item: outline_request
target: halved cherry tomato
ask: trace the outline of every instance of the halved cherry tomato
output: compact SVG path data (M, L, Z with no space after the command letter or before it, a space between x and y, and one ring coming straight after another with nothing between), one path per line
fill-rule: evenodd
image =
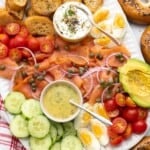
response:
M126 106L131 107L136 107L136 103L128 96L126 98Z
M0 43L0 58L5 58L8 54L8 47L2 43Z
M138 120L145 120L146 119L148 114L148 110L143 108L138 107Z
M118 117L114 119L112 123L113 123L112 128L112 129L115 133L119 134L123 133L126 129L127 125L127 123L125 119L121 117Z
M31 54L27 51L22 49L21 52L22 50L22 54L23 58L27 58L31 57Z
M117 105L114 99L108 99L110 100L106 100L104 103L105 109L108 111L112 111L116 109L117 107Z
M108 111L107 113L110 118L114 118L118 116L119 116L120 112L119 109L116 109L112 111Z
M33 51L38 51L40 48L40 44L38 40L34 37L29 37L27 41L27 47Z
M110 139L110 144L115 146L120 144L123 140L123 137L120 135L118 135L118 136L112 139Z
M45 41L40 44L40 48L41 52L46 53L52 53L54 49L54 47L53 42L49 41Z
M117 93L115 96L115 100L117 105L121 107L124 107L126 104L126 100L124 99L126 99L125 95L124 95L121 93Z
M137 121L132 124L132 128L134 133L139 134L143 133L147 128L147 125L145 121L143 120L139 120Z
M6 45L9 43L9 36L8 35L3 33L4 34L0 34L0 42L1 42Z
M123 118L124 118L129 122L133 122L137 120L138 118L138 112L137 108L132 108L128 107L124 109L122 114Z
M5 32L9 35L15 35L19 33L20 29L20 25L17 23L8 23L5 28Z
M108 135L110 139L112 139L118 136L118 134L113 131L112 126L108 126L107 129Z
M28 29L24 26L21 26L20 30L18 34L19 35L25 38L29 35Z
M21 60L22 58L22 54L21 50L20 50L16 48L12 48L14 49L10 49L9 52L9 57L13 60L17 62Z
M127 127L122 136L124 136L122 137L126 139L129 138L132 134L132 125L128 123Z

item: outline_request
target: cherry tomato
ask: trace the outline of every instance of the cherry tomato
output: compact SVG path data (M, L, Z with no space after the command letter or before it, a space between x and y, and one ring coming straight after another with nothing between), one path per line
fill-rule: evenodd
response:
M8 47L2 43L0 43L0 58L5 58L8 54Z
M54 48L53 42L49 41L45 41L40 44L40 48L41 52L45 53L49 53L53 52Z
M20 25L17 23L8 23L5 28L5 32L9 35L15 35L19 33L20 29Z
M26 46L27 41L24 37L17 35L14 37L14 46L17 47Z
M21 26L20 30L18 34L19 35L25 38L29 35L28 29L24 26Z
M3 33L4 29L4 27L0 25L0 33Z
M136 103L128 96L127 95L125 102L126 100L126 106L131 107L136 107Z
M118 117L114 119L112 123L113 123L112 128L112 129L115 133L119 134L123 133L126 129L127 125L127 123L125 119L121 117Z
M122 136L123 136L124 140L125 139L129 138L132 134L132 125L128 123L127 127Z
M139 120L137 121L132 124L132 128L134 133L139 134L143 133L147 128L147 125L145 121L143 120Z
M38 51L40 47L40 44L38 40L34 37L29 37L27 41L27 47L33 51Z
M117 93L115 96L115 100L117 105L121 107L124 107L126 104L125 95L124 95L121 93Z
M13 60L17 62L21 60L22 58L22 54L21 50L20 50L16 48L12 48L14 49L10 49L9 52L9 57Z
M109 99L111 100L106 100L104 103L105 109L108 111L112 111L116 109L117 107L117 105L114 99Z
M118 134L113 131L112 126L108 126L107 129L108 134L109 138L113 139L114 138L118 136Z
M108 111L107 113L110 118L113 118L119 116L120 112L119 109L116 109L112 111Z
M110 139L110 144L115 146L118 145L123 141L123 137L120 135L117 136L117 137Z
M123 118L124 118L129 122L133 122L137 120L138 116L138 112L137 108L132 108L128 107L123 110L123 115L122 113Z
M138 120L145 120L146 119L148 114L148 110L143 108L138 107Z
M8 35L3 33L4 34L0 34L0 42L1 42L6 45L9 43L9 36Z
M21 52L22 50L22 54L23 58L27 58L31 57L31 54L27 51L22 49Z

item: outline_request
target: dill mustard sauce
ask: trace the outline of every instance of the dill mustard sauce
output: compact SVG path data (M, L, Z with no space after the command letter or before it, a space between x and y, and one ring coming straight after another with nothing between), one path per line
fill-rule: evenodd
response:
M91 27L91 23L90 23L86 14L81 10L74 5L74 3L66 3L60 7L58 8L60 9L55 12L54 22L58 29L61 34L68 38L75 39L77 39L87 34L89 31ZM80 5L80 3L75 3L76 5Z
M69 100L72 99L77 103L79 104L80 102L80 98L78 94L75 90L75 89L70 86L70 85L59 83L57 83L48 88L43 98L43 105L48 113L52 116L57 118L64 119L69 117L77 111L77 107L74 106L69 103Z

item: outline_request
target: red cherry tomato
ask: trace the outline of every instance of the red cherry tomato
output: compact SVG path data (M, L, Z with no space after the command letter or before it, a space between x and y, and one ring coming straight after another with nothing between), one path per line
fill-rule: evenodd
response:
M8 47L2 43L0 43L0 58L4 58L7 57L8 53Z
M114 138L118 136L118 134L113 131L112 126L108 126L107 129L108 134L109 138L113 139Z
M123 115L122 113L123 118L124 118L129 122L133 122L137 120L138 116L138 112L137 108L133 108L127 107L129 108L125 108L123 111Z
M21 26L20 30L18 34L19 35L25 38L29 35L28 29L24 26Z
M110 139L110 144L115 146L118 145L123 141L123 137L120 135L117 136L117 137Z
M132 124L132 128L134 133L139 134L143 133L147 128L147 125L145 121L143 120L139 120L137 121Z
M121 107L124 107L126 104L125 97L126 96L121 93L117 93L115 96L115 100L117 105Z
M117 107L117 105L114 99L109 99L111 100L106 100L104 103L105 109L108 111L112 111L116 109Z
M38 40L34 37L29 37L27 41L27 47L33 51L38 51L40 47L40 44Z
M113 123L112 128L112 129L115 133L119 134L123 133L126 129L127 125L127 123L125 119L121 117L118 117L114 119L112 123Z
M26 46L27 41L26 40L24 37L18 35L16 36L10 40L9 45L10 48L14 48L19 47Z
M22 58L22 54L21 50L20 50L16 48L12 48L14 49L10 49L9 52L9 57L13 60L17 62L21 60Z
M1 42L6 45L9 43L9 36L6 34L0 34L0 42Z
M51 41L44 41L40 44L40 48L41 52L45 53L49 53L53 52L54 48L53 42Z
M4 29L4 27L0 25L0 33L3 33Z
M129 138L132 134L132 125L130 124L128 124L127 127L122 136L123 136L124 140L125 139Z
M138 120L145 120L146 119L148 114L148 110L143 108L138 107Z
M20 29L20 25L17 23L8 23L5 28L5 32L9 35L15 35L19 33Z

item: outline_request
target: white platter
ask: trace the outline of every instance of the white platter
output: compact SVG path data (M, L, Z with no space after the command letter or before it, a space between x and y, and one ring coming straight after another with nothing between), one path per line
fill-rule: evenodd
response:
M130 26L128 22L127 23L127 32L123 41L124 45L128 48L133 58L137 58L143 60L143 59L138 42L137 41ZM129 140L124 141L122 144L117 147L113 147L109 146L105 149L108 150L128 150L144 137L147 133L150 127L150 115L147 119L148 128L143 134L137 135L133 134ZM120 6L117 1L118 0L105 0L104 3L104 4L106 7L111 9L111 14L118 12L122 13L124 15L122 10ZM2 78L0 78L0 93L4 99L5 97L9 91L9 87L10 83L9 81ZM22 144L26 147L27 150L29 150L29 144L27 139L23 139L22 141L21 139ZM3 7L4 5L5 0L0 0L0 7ZM11 116L9 115L9 117L13 117Z

